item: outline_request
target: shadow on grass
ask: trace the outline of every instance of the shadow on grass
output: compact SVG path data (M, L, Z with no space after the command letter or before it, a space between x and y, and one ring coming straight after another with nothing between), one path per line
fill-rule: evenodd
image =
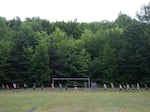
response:
M31 110L27 111L28 112L32 112L38 108L38 106L33 106Z

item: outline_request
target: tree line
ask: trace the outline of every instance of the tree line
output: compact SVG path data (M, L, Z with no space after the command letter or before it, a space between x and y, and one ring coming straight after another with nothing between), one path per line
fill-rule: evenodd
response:
M125 83L129 82L136 83L136 82L143 83L150 83L150 3L142 7L140 12L137 13L137 19L134 19L129 16L125 14L119 13L118 17L115 21L111 22L106 20L101 22L81 23L77 22L77 20L65 22L63 21L51 22L47 20L38 18L40 17L27 18L23 22L18 16L11 20L7 20L3 17L0 17L0 83L25 82L35 82L40 85L42 83L48 83L52 77L89 77L93 80L107 83L114 82L118 83L122 82Z

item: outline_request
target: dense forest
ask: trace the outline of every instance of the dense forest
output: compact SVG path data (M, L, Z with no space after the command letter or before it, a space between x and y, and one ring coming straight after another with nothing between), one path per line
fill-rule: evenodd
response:
M0 84L5 83L20 82L18 83L28 82L26 83L35 82L38 84L45 83L49 83L52 77L90 77L91 79L100 83L108 83L112 82L119 83L134 83L138 82L142 84L145 83L150 83L150 3L143 6L140 11L136 15L137 19L134 19L129 16L125 14L120 13L115 21L111 22L106 20L101 22L81 23L77 22L77 20L65 22L63 21L51 22L47 20L38 17L30 18L26 18L23 22L18 16L11 20L7 20L3 17L0 17Z

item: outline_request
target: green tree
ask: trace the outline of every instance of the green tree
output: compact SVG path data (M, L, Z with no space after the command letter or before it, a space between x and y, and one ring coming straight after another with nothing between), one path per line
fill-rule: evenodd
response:
M10 55L10 53L12 49L12 42L8 41L0 40L0 81L1 83L4 82L11 80L9 78L10 73L9 75L8 73L8 68L9 66L8 59Z
M146 55L148 51L147 50L149 49L145 48L148 46L146 41L147 41L144 35L144 30L143 26L139 23L134 23L127 27L127 28L124 33L124 35L126 38L127 39L126 42L120 51L119 56L119 70L121 73L119 74L125 74L123 75L122 76L124 81L136 82L137 81L142 81L145 76L146 76L147 72L144 70L146 69L144 68L149 69L148 65L147 68L144 63L146 62L144 61L147 56Z
M149 25L150 21L150 1L148 4L143 6L140 11L141 12L137 12L137 14L136 14L139 20L143 23L148 23Z
M10 37L14 37L14 33L12 29L8 26L8 22L5 18L1 17L0 18L0 40L5 40L10 41L13 39Z
M117 61L115 51L114 49L110 47L110 44L106 43L103 50L103 55L101 61L102 59L101 64L101 65L103 72L103 78L105 82L108 81L114 81L114 76L116 71L117 65Z
M31 64L29 72L30 73L29 80L29 81L34 82L36 82L39 86L42 83L50 81L50 74L49 61L48 50L46 45L44 44L46 43L42 43L42 42L38 44L35 49L35 53L33 55L31 60Z
M136 20L134 20L129 16L125 14L123 14L120 12L117 19L115 21L115 25L116 23L119 27L124 29L125 28L132 23L134 23L132 22Z

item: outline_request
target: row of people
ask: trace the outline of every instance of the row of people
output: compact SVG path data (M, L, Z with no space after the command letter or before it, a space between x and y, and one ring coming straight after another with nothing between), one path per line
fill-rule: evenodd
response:
M130 86L127 82L126 86L125 84L119 84L119 91L132 89L132 90L136 89L139 90L140 89L140 85L138 82L136 85L132 84ZM91 89L95 89L99 87L98 86L96 82L92 82L91 85ZM8 84L4 85L3 83L2 85L2 89L8 90L10 88ZM13 88L15 89L19 89L20 87L18 83L16 84L17 83L13 83ZM26 89L27 91L28 86L25 82L23 85L25 91ZM58 86L61 91L63 87L61 83L60 82ZM104 83L103 87L105 91L106 89L107 91L107 85ZM85 81L84 84L84 88L88 88L88 85ZM76 91L77 89L77 83L73 83L75 84L73 86ZM33 83L33 88L34 92L36 88L36 84L34 83ZM113 83L110 83L111 88L114 89L115 87ZM148 90L148 88L147 84L144 84L145 91L146 90ZM44 86L45 85L41 84L41 89L44 90ZM51 84L52 91L55 87L54 86L54 84ZM69 85L65 84L65 89L68 90L68 86Z
M7 84L3 85L5 84L2 84L2 89L5 90L9 90L10 88L11 87ZM13 83L12 87L13 85L13 89L16 89L14 90L19 89L20 89L20 87L19 83L15 84L17 83ZM28 86L25 82L23 85L25 91L26 89L27 91ZM35 92L36 86L36 85L37 84L33 83L33 88ZM41 88L43 91L44 89L44 85L42 83Z
M125 86L125 84L119 84L119 91L126 90L131 90L129 89L135 90L135 89L139 90L140 89L140 85L141 84L137 83L136 86L133 84L129 85L128 82ZM148 90L148 88L147 84L144 84L145 91L146 90ZM116 88L115 87L113 83L110 83L112 89ZM105 91L107 89L107 85L105 84L103 86Z

